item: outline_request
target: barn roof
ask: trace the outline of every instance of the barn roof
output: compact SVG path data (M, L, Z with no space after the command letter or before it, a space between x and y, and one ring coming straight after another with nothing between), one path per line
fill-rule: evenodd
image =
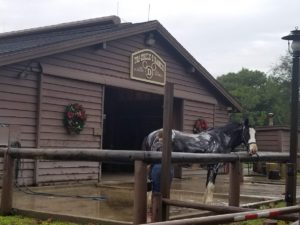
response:
M140 23L121 23L119 17L115 16L108 16L99 18L80 21L55 25L10 32L0 34L0 66L6 65L53 54L101 43L147 32L157 32L174 48L179 55L205 78L217 92L229 102L237 111L243 111L240 103L227 92L213 77L174 37L156 20Z

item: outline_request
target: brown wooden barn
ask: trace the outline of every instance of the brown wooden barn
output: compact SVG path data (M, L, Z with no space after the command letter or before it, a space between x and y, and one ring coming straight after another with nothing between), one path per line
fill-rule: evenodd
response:
M162 127L162 110L164 87L166 81L174 83L174 128L191 133L195 120L201 117L208 122L209 127L222 125L228 122L229 111L241 111L241 106L212 76L158 21L152 21L140 23L121 23L119 18L115 16L94 19L0 34L0 123L9 125L15 139L20 141L22 147L45 148L77 148L120 149L139 149L144 136L152 130ZM29 184L46 184L51 182L85 180L98 180L101 173L101 163L22 160L19 164L19 182ZM87 117L84 129L77 135L68 134L63 124L63 115L66 105L77 102L84 107ZM120 168L120 166L110 164L107 169Z

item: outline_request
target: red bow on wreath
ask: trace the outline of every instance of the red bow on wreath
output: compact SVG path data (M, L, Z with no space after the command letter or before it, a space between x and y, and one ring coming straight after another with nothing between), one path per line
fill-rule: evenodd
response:
M73 133L78 134L83 130L87 117L84 109L81 104L75 103L74 104L70 104L66 106L64 114L64 124L68 132L68 133L73 134Z
M208 129L208 125L206 121L206 120L199 118L200 119L196 120L193 128L193 133L196 134Z

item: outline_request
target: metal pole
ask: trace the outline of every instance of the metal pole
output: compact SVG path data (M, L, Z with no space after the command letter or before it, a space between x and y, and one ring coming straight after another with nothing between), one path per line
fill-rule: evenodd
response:
M170 83L166 83L165 90L164 102L163 121L163 147L162 160L161 183L161 193L163 198L169 198L170 196L170 184L171 176L170 178L171 158L171 145L172 119L173 103L174 89L174 85ZM169 214L169 206L165 204L162 204L162 219L163 221L168 220Z
M291 113L290 136L290 165L289 165L286 183L286 194L285 198L288 206L295 205L296 203L296 195L297 173L297 159L298 137L298 115L299 93L299 55L293 55L293 61L292 80L291 109Z
M134 193L135 191L134 198L134 219L133 224L137 224L146 223L147 221L147 164L142 161L135 160L134 179Z
M229 206L234 206L239 207L240 197L240 163L239 161L235 161L237 162L230 163L229 182Z

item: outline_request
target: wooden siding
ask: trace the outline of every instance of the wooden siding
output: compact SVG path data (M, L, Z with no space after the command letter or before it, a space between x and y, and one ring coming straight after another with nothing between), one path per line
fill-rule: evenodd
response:
M130 79L130 57L133 52L147 48L144 44L145 34L134 36L109 42L106 49L102 49L97 46L92 46L36 59L42 65L44 74L42 80L37 77L41 74L30 72L26 79L18 79L17 75L27 66L28 62L2 67L0 71L0 123L5 123L20 126L20 139L23 147L30 147L101 148L103 119L104 86L107 85L158 94L164 94L164 87ZM191 132L195 121L200 117L206 119L209 127L222 125L228 121L228 114L224 106L218 103L218 98L208 82L198 73L187 73L188 67L179 55L165 41L158 38L155 46L150 49L156 52L167 64L167 81L174 83L175 97L182 102L182 127L184 131ZM99 163L81 162L63 162L44 160L35 163L31 160L20 160L19 165L20 169L18 181L22 184L31 184L35 181L45 184L58 181L97 180L99 173ZM66 105L71 103L78 103L83 105L88 115L86 125L80 135L68 135L63 125L63 113ZM37 88L41 81L41 90ZM36 130L40 131L38 136ZM176 126L181 127L181 123Z
M259 151L267 151L280 152L282 151L281 138L281 132L276 130L264 131L257 130L256 137L257 144L259 148Z
M276 126L272 127L258 127L256 130L256 137L259 150L260 151L266 151L283 152L287 152L289 151L290 141L290 132L288 127L279 127ZM300 150L300 141L298 144L298 153ZM300 131L298 131L298 138L300 138Z
M18 74L22 72L26 67L26 63L23 64L1 67L0 70L0 123L11 125L18 126L20 131L20 140L22 147L35 147L35 143L36 131L35 127L36 125L36 107L37 98L36 100L37 90L37 74L28 72L28 76L24 79L19 79Z
M46 184L56 182L65 182L85 180L98 180L99 168L99 162L91 162L69 161L55 161L45 160L39 163L38 183Z
M194 124L197 119L202 118L206 120L208 124L209 127L214 127L214 108L215 106L210 104L198 102L194 101L184 100L183 107L183 131L185 132L192 133L193 128Z
M68 70L78 71L74 75L78 79L90 77L91 81L126 88L132 88L137 90L163 94L163 87L133 80L130 80L130 57L133 52L150 47L144 46L144 40L145 36L142 34L131 37L109 42L106 49L97 48L96 46L89 47L51 56L41 59L42 65L47 65L54 66L52 72L59 76L61 70L61 76L68 75ZM196 73L192 74L187 72L187 65L182 63L182 59L177 57L175 53L164 41L160 40L156 42L156 45L150 49L154 51L167 63L167 81L174 83L174 87L175 97L180 98L185 100L184 108L183 129L187 131L191 131L194 121L200 117L207 119L210 127L217 125L222 125L228 122L228 114L224 107L219 106L214 92L209 87L207 81L204 80L201 75ZM87 76L79 75L81 73ZM49 73L52 73L50 68Z
M33 183L34 164L33 160L29 159L17 159L16 162L16 167L17 175L16 173L17 179L17 184L21 186L26 185L32 185Z
M127 88L143 91L152 91L154 93L163 93L163 87L133 80L130 80L130 57L133 52L149 47L144 45L144 40L145 36L142 34L131 37L109 42L108 41L106 49L99 49L95 46L85 48L72 51L43 58L41 60L42 65L47 65L56 66L57 71L43 70L51 74L64 76L63 71L60 75L59 68L66 73L68 73L68 69L78 71L73 77L77 76L78 79L85 79L89 76L80 76L80 71L83 74L90 74L95 83L97 82L105 84L109 83L113 86L117 86ZM175 96L184 99L186 98L199 99L204 102L217 103L214 94L207 86L207 82L198 74L189 74L187 71L186 65L183 65L181 58L176 57L176 54L162 41L157 41L157 44L150 50L153 50L165 60L167 64L167 81L171 82L175 84ZM109 82L113 80L112 84ZM145 86L148 88L145 90Z
M96 84L61 78L49 75L44 75L42 87L41 123L40 147L85 148L101 148L101 135L95 135L95 130L101 130L102 126L102 112L103 90L103 86ZM64 182L78 180L97 180L99 171L99 163L95 162L83 162L51 161L46 160L38 162L38 167L37 182L42 183L46 183L64 181ZM79 103L85 108L87 116L87 120L83 131L78 135L69 135L63 125L63 114L66 105L71 103Z
M100 129L102 126L102 99L103 89L101 85L94 84L67 79L59 78L52 76L45 75L43 85L43 99L41 109L41 134L40 147L61 147L74 148L78 147L91 148L100 148L101 136L94 136L94 129ZM66 105L71 103L79 103L85 108L87 115L87 119L84 130L79 135L69 135L63 125L63 114Z
M16 65L5 66L0 68L0 123L9 125L11 134L11 142L18 141L20 142L22 147L36 147L36 113L37 107L36 105L37 101L36 97L37 93L37 81L39 73L27 72L27 78L18 78L19 74L26 69L28 62L24 62ZM22 182L28 184L32 184L33 164L33 160L25 160L23 164L27 167L19 174L18 182ZM1 157L0 162L0 187L2 184L3 160Z
M214 117L214 125L215 127L222 126L228 123L230 118L230 115L227 109L228 108L223 105L224 104L218 103L220 104L216 105L214 112L215 116Z

